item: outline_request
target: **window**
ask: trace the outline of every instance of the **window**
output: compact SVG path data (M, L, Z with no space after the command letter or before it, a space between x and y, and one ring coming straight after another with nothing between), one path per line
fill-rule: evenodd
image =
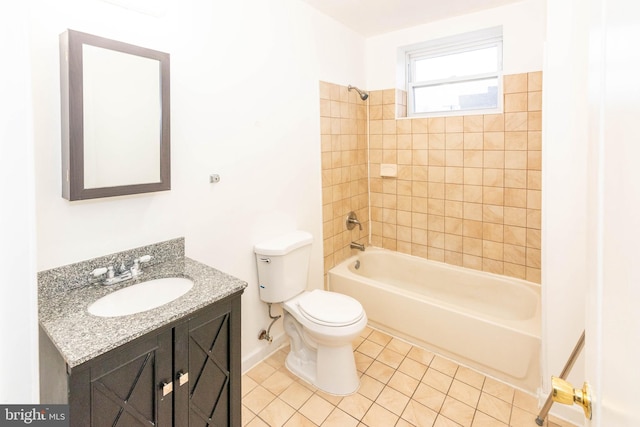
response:
M471 113L475 114L500 112L502 108L502 27L488 29L440 39L400 48L400 57L404 63L406 72L406 85L408 96L408 116L426 116Z

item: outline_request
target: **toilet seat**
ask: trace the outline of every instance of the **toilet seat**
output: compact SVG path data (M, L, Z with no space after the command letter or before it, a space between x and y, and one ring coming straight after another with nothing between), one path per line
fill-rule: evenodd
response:
M347 295L317 289L310 292L306 293L296 301L299 311L305 318L314 323L321 325L333 327L349 326L360 321L365 314L362 306L357 300Z

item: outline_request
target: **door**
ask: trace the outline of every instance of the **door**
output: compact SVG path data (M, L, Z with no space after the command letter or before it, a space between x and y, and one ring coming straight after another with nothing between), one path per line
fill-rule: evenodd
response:
M239 323L240 297L234 297L215 304L212 308L175 327L175 373L176 377L175 414L176 426L205 427L235 427L240 425L240 382L239 349L240 339Z
M591 168L596 177L589 190L591 201L590 211L592 230L589 247L591 258L586 332L586 378L593 386L593 420L586 425L600 427L640 427L640 405L635 398L636 388L640 381L640 274L640 51L637 44L640 39L640 2L625 0L593 0L594 10L591 32L590 53L590 130Z
M150 426L167 427L173 425L172 361L173 360L172 331L168 330L155 335L139 339L118 349L107 356L90 362L89 366L71 374L69 399L72 427L137 427ZM166 389L161 386L168 383Z

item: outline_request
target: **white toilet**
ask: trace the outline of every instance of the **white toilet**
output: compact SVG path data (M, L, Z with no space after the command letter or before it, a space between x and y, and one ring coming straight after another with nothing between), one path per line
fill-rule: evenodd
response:
M303 231L295 231L254 246L258 268L259 290L261 300L268 303L282 303L284 318L284 329L290 340L290 351L286 359L286 366L291 372L325 392L336 395L348 395L357 391L359 383L351 342L363 331L367 324L367 317L361 304L356 300L346 295L320 290L306 291L311 245L313 239L312 235Z

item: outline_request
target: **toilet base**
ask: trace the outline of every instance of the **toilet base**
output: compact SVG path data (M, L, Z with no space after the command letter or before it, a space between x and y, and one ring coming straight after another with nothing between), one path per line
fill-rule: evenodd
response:
M303 331L301 326L290 314L285 311L284 321L285 331L290 339L290 351L286 358L285 365L289 371L312 385L325 392L334 395L344 396L352 394L358 390L360 383L356 368L352 346L350 342L337 346L329 346L312 343Z

